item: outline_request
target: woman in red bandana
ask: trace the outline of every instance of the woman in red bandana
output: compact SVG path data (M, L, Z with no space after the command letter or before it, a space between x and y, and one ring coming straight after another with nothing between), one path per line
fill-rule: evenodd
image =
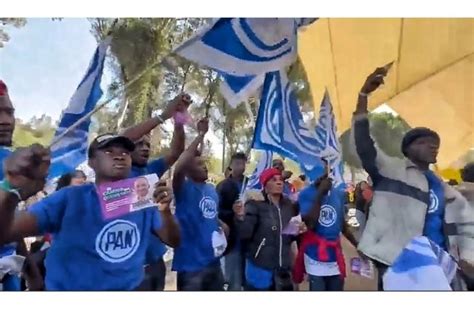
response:
M243 205L239 200L233 207L236 217L236 222L241 239L247 243L246 248L245 289L254 291L261 290L293 290L293 285L291 279L291 243L301 231L306 231L303 222L290 223L291 218L298 215L296 207L291 201L283 196L283 182L282 173L277 169L271 168L264 171L260 177L260 182L263 188L262 192L254 195Z

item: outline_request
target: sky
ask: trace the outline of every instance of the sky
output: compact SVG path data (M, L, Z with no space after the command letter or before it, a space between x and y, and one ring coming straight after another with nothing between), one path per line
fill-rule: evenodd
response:
M28 121L31 117L46 114L57 120L83 76L93 54L97 44L95 39L90 32L90 25L87 19L64 19L60 21L55 21L45 18L27 19L27 24L22 28L6 28L11 40L6 43L4 48L0 48L0 79L4 80L8 87L11 98L16 108L16 117ZM105 84L107 79L103 79Z
M47 18L34 18L27 20L27 24L21 28L7 28L10 39L0 51L0 79L4 80L9 89L10 96L16 108L16 117L26 121L30 120L33 116L49 115L55 120L59 119L62 111L67 105L83 76L96 49L97 43L90 31L90 22L84 18L70 18L57 21ZM208 137L212 144L213 155L220 156L222 149L221 141L211 132ZM106 65L102 82L103 91L111 80L111 74ZM172 130L168 125L167 130ZM102 101L106 100L103 96Z
M27 24L21 28L7 28L10 39L0 51L0 79L4 80L9 88L9 92L16 109L16 117L26 121L35 116L50 115L54 120L58 120L62 111L66 106L85 72L96 47L97 43L90 31L90 24L88 20L83 18L70 18L57 21L47 18L34 18L27 20ZM212 144L212 151L215 156L220 158L222 151L221 140L214 135L211 131L208 137ZM106 90L106 86L111 80L111 75L106 66L103 79L103 90ZM379 111L391 111L389 107L382 106ZM165 129L171 130L169 126Z

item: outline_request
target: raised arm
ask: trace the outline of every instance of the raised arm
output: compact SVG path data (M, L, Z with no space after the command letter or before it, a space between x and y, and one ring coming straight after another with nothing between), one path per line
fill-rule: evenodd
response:
M168 168L172 167L179 158L183 152L185 147L185 137L184 126L180 124L176 124L175 123L173 136L170 148L170 152L166 155L164 157L166 164Z
M21 240L25 237L38 235L39 229L36 217L26 212L22 212L16 216L15 211L18 204L21 200L26 199L43 189L50 163L50 155L48 150L36 144L26 148L19 148L9 157L5 161L4 165L5 179L1 184L0 193L0 245L14 241L17 242Z
M313 229L318 222L319 217L323 199L325 195L327 195L332 186L332 182L331 179L326 177L326 178L322 179L319 184L317 188L317 194L314 201L311 205L310 210L304 209L303 210L305 213L302 214L302 218L305 223L308 227L308 228Z
M353 117L353 123L351 135L351 146L355 149L354 153L358 156L361 161L363 167L373 179L377 179L381 173L392 160L378 148L370 134L370 125L368 117L368 96L378 88L384 81L384 77L387 75L388 67L382 67L376 69L372 74L368 76L366 81L362 87L358 97L356 108Z
M185 94L180 94L171 101L168 105L165 110L160 116L151 118L143 122L133 126L123 131L122 135L125 136L135 142L142 138L144 136L150 133L153 129L173 116L175 112L180 111L185 111L192 102L189 95ZM180 134L178 130L178 138L175 140L180 141ZM184 129L183 131L183 146L184 144ZM176 134L176 127L175 129L174 141Z
M166 244L171 247L175 248L179 246L181 237L180 234L180 228L178 223L175 218L171 212L170 208L170 204L172 199L172 190L164 183L160 182L155 186L154 197L155 203L159 204L158 205L159 211L161 221L162 221L160 226L158 229L154 229L155 234Z
M182 154L177 163L175 167L173 178L173 191L176 193L182 185L185 179L186 173L187 168L191 162L191 161L196 155L199 146L202 142L208 130L208 121L206 118L199 121L197 126L198 132L198 136L194 140Z

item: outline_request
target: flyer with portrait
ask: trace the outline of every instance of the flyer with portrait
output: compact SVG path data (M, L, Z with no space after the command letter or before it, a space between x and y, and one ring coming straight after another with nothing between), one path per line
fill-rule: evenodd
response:
M374 277L374 267L373 263L369 260L364 260L358 257L356 257L351 259L351 272L366 278L373 279Z
M153 195L155 185L159 180L157 174L153 174L149 175L143 176L102 184L97 186L97 190L103 216L106 220L120 217L133 212L154 206Z

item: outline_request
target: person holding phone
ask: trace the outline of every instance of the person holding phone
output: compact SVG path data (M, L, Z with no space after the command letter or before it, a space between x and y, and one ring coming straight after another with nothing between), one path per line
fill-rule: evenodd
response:
M445 183L429 168L436 163L441 142L440 137L435 131L425 127L416 127L407 132L402 140L401 147L405 159L390 157L380 150L371 136L368 115L368 97L382 85L392 64L375 69L375 71L367 77L358 94L351 135L351 147L360 159L363 167L373 181L373 195L366 226L357 249L373 260L378 269L379 277L379 290L383 290L383 274L400 254L404 247L415 237L423 235L436 243L457 259L462 270L468 272L474 270L474 210L460 193ZM452 283L455 289L460 287L458 278Z
M341 232L355 247L358 244L345 221L345 189L334 187L332 181L329 177L329 166L327 160L321 159L326 165L325 173L313 183L301 191L298 198L298 202L302 218L310 230L302 235L299 251L293 272L293 278L296 283L302 283L305 272L309 275L310 291L343 291L346 273L345 264L341 243Z

